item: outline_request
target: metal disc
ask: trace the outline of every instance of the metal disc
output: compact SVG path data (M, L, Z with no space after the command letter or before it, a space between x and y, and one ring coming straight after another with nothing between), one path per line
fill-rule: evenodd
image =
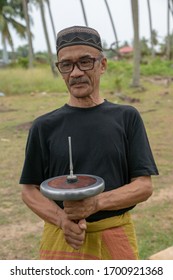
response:
M40 190L43 195L50 199L59 201L70 200L82 200L82 199L96 195L100 193L104 190L105 187L104 180L100 177L92 175L80 174L76 174L78 180L72 183L69 183L66 175L61 176L53 177L42 182L40 186Z

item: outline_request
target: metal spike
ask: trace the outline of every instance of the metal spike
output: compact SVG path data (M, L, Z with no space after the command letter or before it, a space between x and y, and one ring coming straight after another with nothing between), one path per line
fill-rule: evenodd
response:
M72 183L77 181L77 176L73 174L73 168L72 153L72 149L71 140L71 136L68 137L69 149L69 163L70 171L70 175L67 176L67 179L68 183Z

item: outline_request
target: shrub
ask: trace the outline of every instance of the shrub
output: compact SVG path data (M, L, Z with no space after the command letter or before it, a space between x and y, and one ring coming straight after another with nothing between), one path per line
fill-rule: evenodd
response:
M21 66L21 67L26 69L27 67L28 69L29 62L28 58L24 57L19 57L18 62L19 66Z

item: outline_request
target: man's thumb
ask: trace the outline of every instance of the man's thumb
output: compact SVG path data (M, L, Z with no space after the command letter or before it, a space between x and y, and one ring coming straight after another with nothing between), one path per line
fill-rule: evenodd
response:
M85 219L81 219L78 223L79 227L83 230L86 230L87 228L86 220Z

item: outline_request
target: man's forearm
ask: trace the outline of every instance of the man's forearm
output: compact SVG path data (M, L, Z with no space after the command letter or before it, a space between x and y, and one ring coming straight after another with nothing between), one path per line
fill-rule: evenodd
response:
M25 204L36 214L41 218L46 221L50 223L54 224L60 227L61 227L62 216L64 215L64 211L53 201L50 200L42 195L39 189L39 186L33 185L23 185L22 196L22 198Z
M97 196L97 211L104 210L117 210L130 207L146 200L151 196L152 192L152 184L150 176L142 176L135 179L129 184L123 186L119 188L109 192L104 192Z

